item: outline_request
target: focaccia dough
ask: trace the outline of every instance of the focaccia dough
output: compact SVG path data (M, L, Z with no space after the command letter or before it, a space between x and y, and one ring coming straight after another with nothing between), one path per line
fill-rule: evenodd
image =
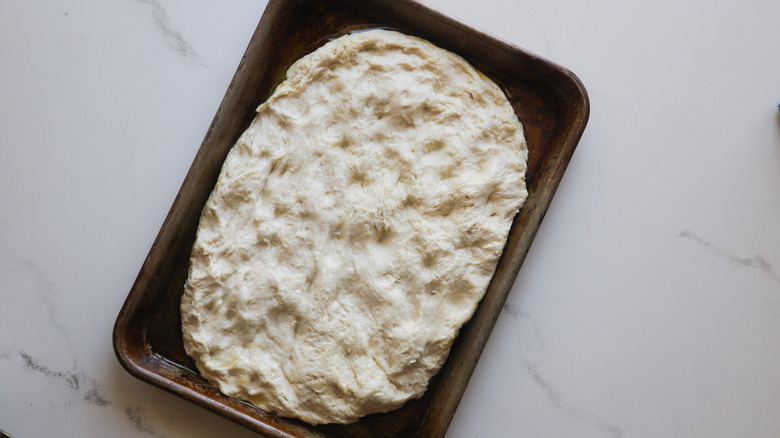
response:
M424 393L429 380L440 368L460 327L470 318L490 282L513 218L526 198L525 177L527 151L521 124L500 88L461 58L427 42L392 31L373 30L340 37L296 62L227 156L218 181L202 213L181 306L184 346L203 376L225 393L282 416L296 417L312 424L352 422L365 415L394 409Z

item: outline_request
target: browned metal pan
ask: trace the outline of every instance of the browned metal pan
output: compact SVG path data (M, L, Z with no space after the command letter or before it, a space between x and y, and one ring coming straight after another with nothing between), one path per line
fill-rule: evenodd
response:
M134 376L202 406L268 437L443 437L469 379L586 124L590 110L586 91L576 76L564 68L411 0L271 0L254 34L180 190L117 319L113 334L114 349L122 365ZM426 39L463 57L502 87L523 125L529 150L527 181L529 198L513 223L505 248L487 292L470 322L463 327L442 369L432 380L424 396L392 412L367 416L354 424L312 426L296 420L280 418L264 412L251 405L226 396L200 376L182 346L179 305L201 209L214 186L226 154L254 116L255 110L281 81L289 65L332 38L356 29L374 27L391 28Z

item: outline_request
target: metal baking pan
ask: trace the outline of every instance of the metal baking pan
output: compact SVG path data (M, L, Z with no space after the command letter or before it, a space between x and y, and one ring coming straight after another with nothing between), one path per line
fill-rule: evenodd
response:
M133 375L269 437L440 437L444 436L469 379L586 124L589 113L587 93L577 77L564 68L478 30L413 0L271 0L254 34L180 190L118 316L113 333L114 350L121 364ZM527 179L529 198L513 222L503 254L486 294L470 322L462 328L442 369L431 381L423 397L409 402L396 411L368 416L353 424L312 426L296 420L280 418L225 395L201 377L182 347L179 305L200 213L216 182L222 164L230 148L253 119L255 110L281 81L287 68L295 61L335 37L361 28L387 27L426 39L439 46L457 53L497 83L504 90L524 126L529 152Z

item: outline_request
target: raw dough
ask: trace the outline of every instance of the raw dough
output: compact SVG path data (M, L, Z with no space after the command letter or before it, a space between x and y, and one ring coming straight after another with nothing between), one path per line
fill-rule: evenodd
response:
M445 360L458 330L472 315L493 274L513 218L527 196L524 180L527 152L521 124L500 89L461 58L420 39L385 30L373 30L340 37L296 62L270 98L258 108L256 118L230 151L215 188L202 213L181 306L185 350L194 359L201 374L225 393L282 416L296 417L312 424L353 422L363 415L391 410L420 395Z

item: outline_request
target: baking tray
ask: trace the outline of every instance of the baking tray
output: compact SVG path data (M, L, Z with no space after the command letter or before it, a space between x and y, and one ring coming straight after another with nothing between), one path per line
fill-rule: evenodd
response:
M180 190L116 320L113 335L114 348L120 363L134 376L184 398L269 437L440 437L444 436L469 379L586 124L590 107L584 87L571 72L520 48L497 39L413 0L271 0L254 34ZM199 375L193 362L183 350L180 322L179 305L200 213L217 180L220 168L230 148L255 116L255 108L267 98L293 62L333 38L358 29L392 28L424 39L459 54L502 87L523 124L529 151L527 182L529 197L512 224L507 243L487 292L471 320L461 330L441 371L432 379L424 396L388 413L370 415L353 424L312 426L300 421L276 417L239 400L224 395Z

